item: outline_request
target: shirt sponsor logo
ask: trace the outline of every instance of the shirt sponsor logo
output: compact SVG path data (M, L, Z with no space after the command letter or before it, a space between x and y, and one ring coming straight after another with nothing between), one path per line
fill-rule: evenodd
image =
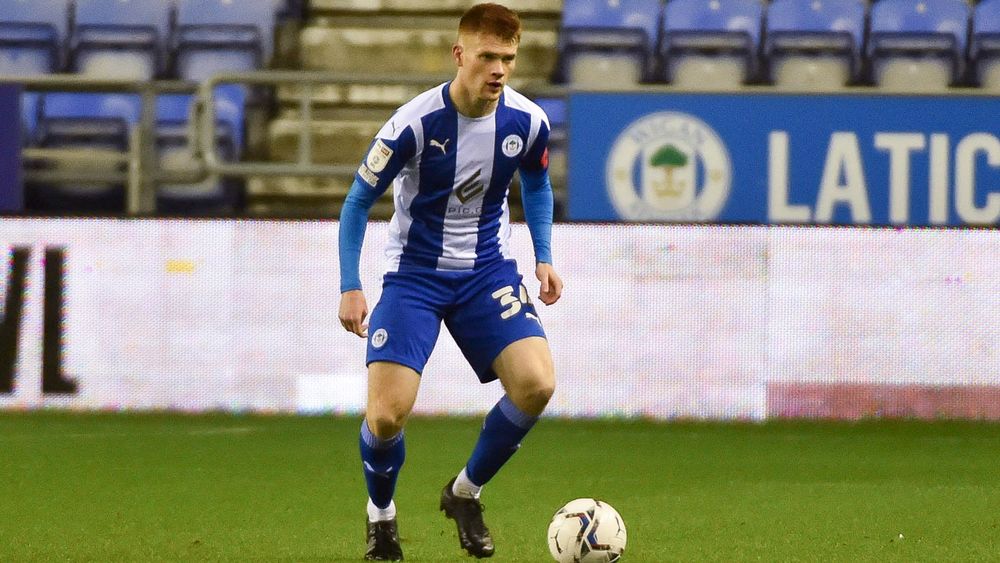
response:
M468 203L472 199L482 194L485 190L482 182L478 181L481 174L481 170L477 170L474 175L469 178L456 188L455 194L457 198L463 205Z

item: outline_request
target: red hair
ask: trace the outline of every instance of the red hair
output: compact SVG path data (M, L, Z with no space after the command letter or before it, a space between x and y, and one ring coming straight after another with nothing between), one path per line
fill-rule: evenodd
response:
M495 3L482 3L469 8L463 15L459 23L459 34L470 33L474 34L483 33L495 36L508 43L519 43L521 35L521 22L517 13L509 8Z

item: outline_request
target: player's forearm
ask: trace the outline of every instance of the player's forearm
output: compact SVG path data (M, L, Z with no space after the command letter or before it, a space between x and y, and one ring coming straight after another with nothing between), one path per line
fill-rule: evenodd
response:
M536 262L552 263L551 246L551 234L553 218L553 194L549 177L546 171L528 172L521 170L522 200L525 217L531 236L535 253Z
M361 288L359 270L360 258L369 212L377 196L374 192L363 187L355 180L342 207L340 216L339 237L340 288L342 293L348 291Z

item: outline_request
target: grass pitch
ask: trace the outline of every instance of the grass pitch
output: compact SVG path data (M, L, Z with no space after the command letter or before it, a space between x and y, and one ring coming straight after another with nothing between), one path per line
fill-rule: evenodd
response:
M484 491L483 500L497 546L493 561L549 561L544 535L551 514L567 500L585 495L606 499L622 513L630 538L624 561L1000 561L1000 425L914 422L719 424L544 420L528 435L523 448ZM359 561L363 552L364 486L357 450L358 418L36 413L0 413L0 561ZM408 455L396 499L406 561L469 561L458 547L453 524L437 510L440 487L461 468L477 436L480 419L413 419L407 429Z

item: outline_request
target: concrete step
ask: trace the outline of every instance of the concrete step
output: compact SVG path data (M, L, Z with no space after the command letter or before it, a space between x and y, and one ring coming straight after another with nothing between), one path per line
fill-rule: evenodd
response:
M383 11L422 12L454 12L461 13L473 5L479 3L479 0L312 0L309 7L313 11L350 11L373 12ZM503 3L523 16L536 13L557 13L562 11L563 0L510 0Z
M338 218L345 198L353 178L330 177L328 178L250 178L247 183L247 213L254 216L275 217ZM370 220L386 220L391 218L393 206L390 190L377 200L369 216Z
M333 25L309 25L302 30L300 37L300 60L304 69L360 73L389 73L438 75L446 79L455 73L455 65L451 55L451 47L455 39L455 29L435 29L408 24L404 26L401 21L399 25L380 28L366 27L337 27ZM548 79L555 68L557 34L555 30L526 30L522 35L514 77Z
M326 164L360 164L372 140L386 120L382 119L374 121L313 121L310 127L312 150L312 162ZM275 161L294 162L298 161L298 152L300 132L304 126L301 122L293 119L276 119L269 124L269 136L270 159Z

